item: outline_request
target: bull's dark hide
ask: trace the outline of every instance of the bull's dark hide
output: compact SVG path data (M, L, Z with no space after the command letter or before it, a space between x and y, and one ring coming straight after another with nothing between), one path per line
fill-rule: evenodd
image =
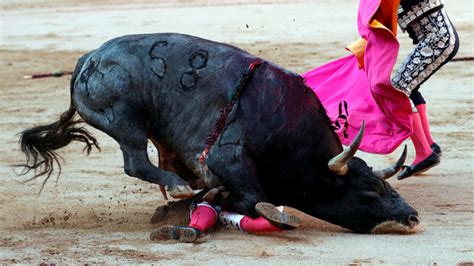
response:
M118 142L123 153L125 172L129 175L164 186L173 197L188 196L190 191L187 180L197 177L203 179L209 187L224 185L230 192L230 196L218 202L226 209L255 217L254 205L261 200L276 204L292 206L314 216L356 231L366 232L388 219L408 225L416 213L387 182L377 177L362 159L355 158L348 163L349 171L339 176L328 169L328 161L342 151L341 143L331 128L331 123L316 95L305 84L301 77L265 60L254 72L227 119L225 127L210 151L205 165L201 165L197 157L205 147L205 140L219 116L219 110L226 106L229 94L250 64L261 59L232 46L181 34L150 34L126 36L114 39L80 58L71 81L71 107L58 122L24 131L22 135L22 147L28 158L27 166L31 169L43 169L38 174L49 174L56 158L55 150L74 140L82 141L90 147L96 144L94 137L77 126L73 117L76 110L85 122L108 134ZM146 149L148 139L177 157L175 172L153 166L148 159Z

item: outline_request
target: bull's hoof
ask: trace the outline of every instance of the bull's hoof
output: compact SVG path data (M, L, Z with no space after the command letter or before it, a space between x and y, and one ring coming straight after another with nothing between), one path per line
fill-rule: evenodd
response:
M203 196L203 200L210 203L214 202L215 198L217 197L220 192L218 188L214 188L210 190Z
M159 228L154 231L150 234L150 240L155 241L163 241L176 240L180 242L187 243L191 243L196 242L201 233L198 229L192 227L186 226L177 226L167 225Z
M225 187L223 186L219 186L221 187L213 188L206 193L202 198L205 201L211 203L215 201L215 200L218 196L222 196L222 198L224 198L228 197L229 194L228 191L225 191Z
M180 199L184 199L193 197L195 194L193 190L190 186L186 185L180 185L173 187L167 192L169 193L171 197Z
M256 204L255 209L258 214L267 220L272 224L284 230L290 230L294 229L298 227L301 221L298 216L288 214L284 211L281 211L276 207L272 204L264 202L260 202Z

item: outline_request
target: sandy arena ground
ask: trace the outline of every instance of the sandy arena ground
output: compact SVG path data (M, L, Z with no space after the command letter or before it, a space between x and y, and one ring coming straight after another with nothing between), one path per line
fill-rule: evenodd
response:
M0 263L116 263L243 264L383 264L449 265L474 262L473 136L474 128L473 62L454 62L449 64L423 86L422 91L428 100L433 135L443 148L442 164L423 175L402 181L390 180L391 184L420 212L423 230L414 235L358 235L307 216L301 229L285 233L257 236L224 229L213 232L205 244L160 244L149 242L148 236L154 226L148 222L156 207L166 203L156 186L125 175L123 171L122 157L117 144L102 132L90 129L100 141L102 153L95 151L87 158L81 151L82 147L75 142L58 152L64 159L62 175L57 182L50 181L42 193L38 194L41 182L19 183L28 177L17 177L12 166L25 160L18 148L18 132L33 126L53 122L69 105L69 77L28 80L21 77L36 72L72 69L78 57L110 38L126 34L148 32L182 32L234 44L299 73L346 54L343 47L357 37L355 21L357 1L337 0L287 4L283 1L225 1L217 5L209 1L194 0L168 1L78 1L11 0L1 2L0 77ZM472 1L461 0L447 2L448 11L459 32L462 45L458 56L474 56L474 27ZM376 167L382 167L396 159L402 150L388 156L359 155ZM406 35L401 35L401 58L412 48ZM409 160L413 158L412 143L408 142L411 153Z

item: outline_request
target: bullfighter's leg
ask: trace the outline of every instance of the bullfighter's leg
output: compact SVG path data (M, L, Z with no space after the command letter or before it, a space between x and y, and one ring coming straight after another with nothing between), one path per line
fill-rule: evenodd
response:
M155 241L159 241L176 240L187 243L196 242L200 236L201 236L216 224L218 215L218 209L211 205L206 202L198 203L196 207L190 212L190 222L188 226L179 226L169 225L163 226L154 231L150 235L150 240Z
M283 206L276 207L268 203L258 203L255 208L257 212L270 219L262 217L255 218L225 211L219 211L220 208L213 206L206 202L201 202L195 209L191 211L189 226L177 226L169 225L163 226L154 231L150 235L151 241L159 241L176 240L188 243L198 241L201 236L216 224L218 218L225 226L235 228L241 231L249 233L264 233L295 229L299 224L300 221L298 217L286 213Z
M219 214L219 220L228 227L233 227L248 233L264 233L295 229L299 226L300 222L299 218L284 211L284 206L275 207L273 204L263 202L256 203L255 210L262 216L255 218L225 211L221 211Z
M415 146L416 154L415 160L409 166L405 166L398 179L401 179L421 173L439 164L441 152L441 148L436 144L431 135L426 110L426 104L419 91L421 85L455 56L459 48L459 39L455 28L448 17L445 9L441 1L402 1L398 19L402 29L406 30L416 46L414 50L405 60L398 70L392 80L393 86L409 95L415 107L416 111L414 115L413 128L414 133L411 137Z

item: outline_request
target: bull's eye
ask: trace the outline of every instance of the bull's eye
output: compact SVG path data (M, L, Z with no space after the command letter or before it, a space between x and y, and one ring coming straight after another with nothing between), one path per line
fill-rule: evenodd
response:
M363 195L368 196L366 197L376 198L381 196L381 193L380 193L372 188L367 188L363 190Z
M366 187L364 188L363 191L375 193L381 196L385 193L385 191L383 187L375 185L376 186Z

